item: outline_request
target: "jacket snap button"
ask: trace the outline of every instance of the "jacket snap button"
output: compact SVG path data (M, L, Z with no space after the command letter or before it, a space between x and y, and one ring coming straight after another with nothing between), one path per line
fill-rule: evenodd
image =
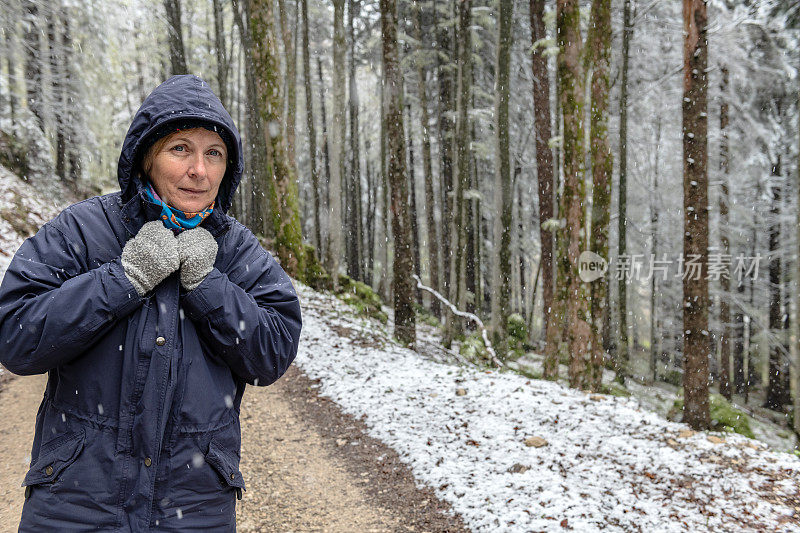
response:
M156 343L158 346L162 346L166 343L166 339L164 337L160 336L156 338Z
M146 457L144 460L144 463L146 467L150 467L152 463L152 462L150 457Z
M52 465L48 465L45 470L45 471L48 476L53 474L53 469Z
M230 475L230 479L233 480L235 479L235 473L231 473Z

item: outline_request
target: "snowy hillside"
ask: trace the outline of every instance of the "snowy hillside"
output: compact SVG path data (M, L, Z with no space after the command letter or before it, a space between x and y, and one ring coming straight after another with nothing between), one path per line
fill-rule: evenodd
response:
M790 454L767 452L765 444L734 434L693 433L685 424L672 423L642 408L636 400L602 395L588 395L548 381L530 380L516 374L477 370L434 361L392 343L381 324L353 316L349 307L297 283L304 312L303 334L296 364L313 379L319 379L321 395L328 396L356 417L363 417L374 436L393 447L412 468L419 482L432 486L477 531L551 531L571 528L578 531L800 531L800 460Z
M0 164L0 281L14 254L25 239L36 232L40 226L55 216L70 203L62 192L52 184L48 185L47 191L43 191L38 187L19 178ZM0 374L4 371L0 366Z
M0 277L4 273L14 254L25 238L33 234L43 224L55 216L58 212L69 204L61 195L51 194L44 194L29 182L20 179L0 164Z

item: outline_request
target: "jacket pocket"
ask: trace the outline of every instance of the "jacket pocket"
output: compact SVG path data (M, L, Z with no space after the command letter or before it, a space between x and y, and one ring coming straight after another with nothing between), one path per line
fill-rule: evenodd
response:
M85 432L82 428L80 431L63 435L44 445L41 449L36 461L32 464L23 481L22 486L28 486L55 482L61 473L65 469L76 460L83 448L85 440Z
M224 449L211 439L208 452L205 458L207 463L211 465L222 478L222 484L223 488L235 488L238 500L242 500L242 491L246 490L244 480L242 474L239 469L239 461L236 455Z

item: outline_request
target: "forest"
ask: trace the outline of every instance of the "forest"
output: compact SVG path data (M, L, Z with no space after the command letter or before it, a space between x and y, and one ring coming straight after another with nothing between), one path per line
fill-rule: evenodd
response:
M195 74L209 84L232 115L244 138L246 169L231 214L257 235L291 277L308 285L358 299L364 306L386 304L396 341L414 348L421 322L437 326L443 346L453 347L472 365L509 368L544 379L566 378L572 388L604 393L630 383L667 383L683 389L682 420L695 429L713 428L715 407L727 401L780 422L800 440L800 63L800 6L791 0L231 0L44 0L0 0L0 163L44 193L55 179L78 199L117 191L117 159L130 119L150 90L174 74ZM532 353L542 357L535 372L522 364Z

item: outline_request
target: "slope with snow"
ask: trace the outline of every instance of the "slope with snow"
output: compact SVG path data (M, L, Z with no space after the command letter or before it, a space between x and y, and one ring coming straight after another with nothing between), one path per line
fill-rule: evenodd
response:
M54 178L52 183L47 185L46 190L16 176L5 167L0 164L0 283L14 254L25 239L33 234L42 225L57 215L60 210L69 205ZM0 365L0 375L5 371Z
M792 455L767 451L764 444L736 434L695 433L684 424L672 423L641 407L636 400L602 395L589 395L548 381L530 380L522 376L432 361L394 343L379 323L353 316L349 308L334 297L320 294L297 282L303 308L304 323L297 363L309 377L320 380L320 393L334 400L347 412L364 419L372 435L396 449L412 469L419 482L435 488L475 531L548 531L569 528L579 531L800 531L800 460Z

